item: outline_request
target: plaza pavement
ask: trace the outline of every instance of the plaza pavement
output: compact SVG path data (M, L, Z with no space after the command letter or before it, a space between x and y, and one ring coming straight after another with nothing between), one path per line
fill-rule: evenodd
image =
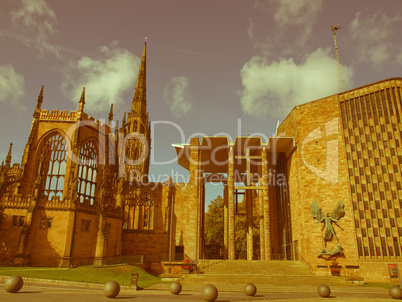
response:
M315 276L299 262L285 262L273 261L269 262L255 261L250 262L244 261L231 262L227 261L213 263L202 274L188 274L180 281L182 285L182 292L178 295L172 295L169 290L169 283L160 283L139 291L129 286L122 286L119 294L114 300L142 302L151 301L202 301L201 290L206 284L214 284L220 293L216 302L237 301L321 301L325 300L332 301L395 301L388 295L388 289L379 287L365 287L346 281L341 277L323 276ZM63 281L24 278L24 286L17 294L7 293L4 288L4 282L8 277L0 276L0 301L43 302L47 301L72 302L112 301L103 294L103 284L93 284ZM322 298L317 293L317 287L323 283L328 285L331 289L331 294L329 298ZM257 288L257 294L253 297L249 297L244 294L244 285L250 282L254 283Z
M110 301L103 293L103 286L92 284L69 284L69 281L62 284L58 284L30 282L25 282L23 288L17 293L7 293L4 289L4 283L0 284L0 301L31 302L43 302L47 301L68 302L73 301L77 302ZM257 294L253 297L248 297L244 294L242 285L235 291L226 291L222 290L218 287L219 295L217 300L222 302L227 301L321 301L326 299L318 296L316 287L308 291L297 284L285 288L279 288L270 292L257 290ZM203 301L200 290L196 290L190 286L183 285L183 291L178 295L172 295L169 291L169 284L163 284L157 289L146 289L137 291L129 287L122 287L119 294L114 300L142 302L151 301L165 301L169 300L186 301ZM370 288L355 286L339 286L337 287L331 286L331 296L325 300L333 301L395 301L388 295L388 289L374 287Z

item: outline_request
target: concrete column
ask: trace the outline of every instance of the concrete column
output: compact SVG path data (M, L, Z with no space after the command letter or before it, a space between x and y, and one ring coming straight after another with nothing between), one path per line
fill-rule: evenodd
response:
M252 196L252 191L250 190L245 190L246 206L246 214L247 234L247 260L253 260L253 217Z
M229 260L235 260L236 255L235 250L235 219L234 196L234 158L233 147L230 147L229 153L228 178L228 222L229 236L228 240L229 248Z
M263 195L263 191L261 188L258 193L259 205L259 217L260 237L260 258L261 260L265 260L265 241L264 222L264 210ZM263 182L262 179L259 179L259 186L263 186Z
M262 152L262 168L263 190L263 206L264 224L264 228L265 250L265 260L271 260L271 244L270 227L270 223L269 192L268 169L267 153L265 147Z
M173 227L174 204L174 200L173 195L174 194L173 190L174 184L173 186L173 181L171 177L169 177L168 184L168 188L166 204L166 214L167 212L166 219L166 223L165 221L167 231L169 235L168 249L169 251L169 262L172 262L175 258L175 237Z
M204 254L205 240L204 233L205 217L204 212L205 214L205 196L204 179L201 170L199 170L199 176L198 174L199 179L198 188L199 193L198 204L198 226L199 242L197 252L197 259L204 259Z
M226 183L224 187L224 249L223 251L224 255L224 259L228 259L228 247L229 243L228 238L229 238L228 221L228 184Z
M189 177L189 197L185 206L188 208L188 223L186 223L186 230L183 234L184 253L192 259L199 259L200 241L200 222L200 215L201 207L200 200L201 196L200 187L200 176L202 176L202 171L200 171L200 160L199 139L196 137L192 137L190 143L191 145L189 154L185 154L190 158Z

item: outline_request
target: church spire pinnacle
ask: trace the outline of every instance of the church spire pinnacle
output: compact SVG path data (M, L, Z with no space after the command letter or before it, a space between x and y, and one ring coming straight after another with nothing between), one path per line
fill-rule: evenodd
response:
M144 47L140 66L136 84L135 91L132 104L131 112L141 113L145 113L146 111L146 52L147 38L145 38L145 43Z
M110 124L113 119L113 104L111 104L111 107L108 118L109 124L110 126Z
M41 107L41 106L43 102L43 95L44 85L42 85L40 93L37 100L37 104L33 115L34 118L39 118Z
M9 168L11 164L12 153L12 149L13 143L10 143L10 145L8 153L6 159L6 166Z
M79 111L83 112L85 103L85 88L84 86L82 92L81 97L79 103Z
M39 110L41 109L41 105L43 102L43 95L44 85L42 85L40 93L37 100L37 107L35 107L39 109Z
M122 127L121 128L123 132L125 131L126 123L126 112L124 112L124 114L122 122Z

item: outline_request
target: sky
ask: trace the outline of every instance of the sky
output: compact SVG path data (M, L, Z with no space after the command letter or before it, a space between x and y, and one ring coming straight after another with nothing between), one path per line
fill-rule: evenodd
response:
M402 0L341 0L335 1L313 0L221 0L211 1L177 0L162 1L119 0L115 1L95 0L79 1L1 0L0 7L0 161L5 159L11 141L13 145L13 162L20 162L29 134L33 114L40 88L44 84L44 101L41 109L58 110L77 110L82 88L86 86L86 99L85 112L100 120L107 120L110 104L114 103L114 120L122 121L123 113L130 110L144 42L147 36L147 90L148 110L152 128L151 181L166 181L169 175L177 182L187 182L188 172L177 164L173 143L188 143L191 136L214 135L227 135L232 142L235 136L253 134L265 138L275 135L277 120L282 121L295 106L340 92L333 36L329 26L340 24L337 37L343 79L346 90L389 78L402 76ZM213 199L221 190L208 185L206 198Z

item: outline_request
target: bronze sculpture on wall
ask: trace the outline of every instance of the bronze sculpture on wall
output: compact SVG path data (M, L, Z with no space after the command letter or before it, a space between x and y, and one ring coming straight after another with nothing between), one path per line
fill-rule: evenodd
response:
M323 212L318 206L317 201L311 202L311 213L313 218L317 219L317 223L322 222L324 223L323 247L321 251L317 256L322 257L323 255L327 255L332 256L342 252L342 247L336 234L332 223L337 223L345 214L343 201L339 201L335 207L330 215L327 211L325 216ZM334 236L336 238L337 244L336 248L332 251L326 248L326 242L331 241Z

